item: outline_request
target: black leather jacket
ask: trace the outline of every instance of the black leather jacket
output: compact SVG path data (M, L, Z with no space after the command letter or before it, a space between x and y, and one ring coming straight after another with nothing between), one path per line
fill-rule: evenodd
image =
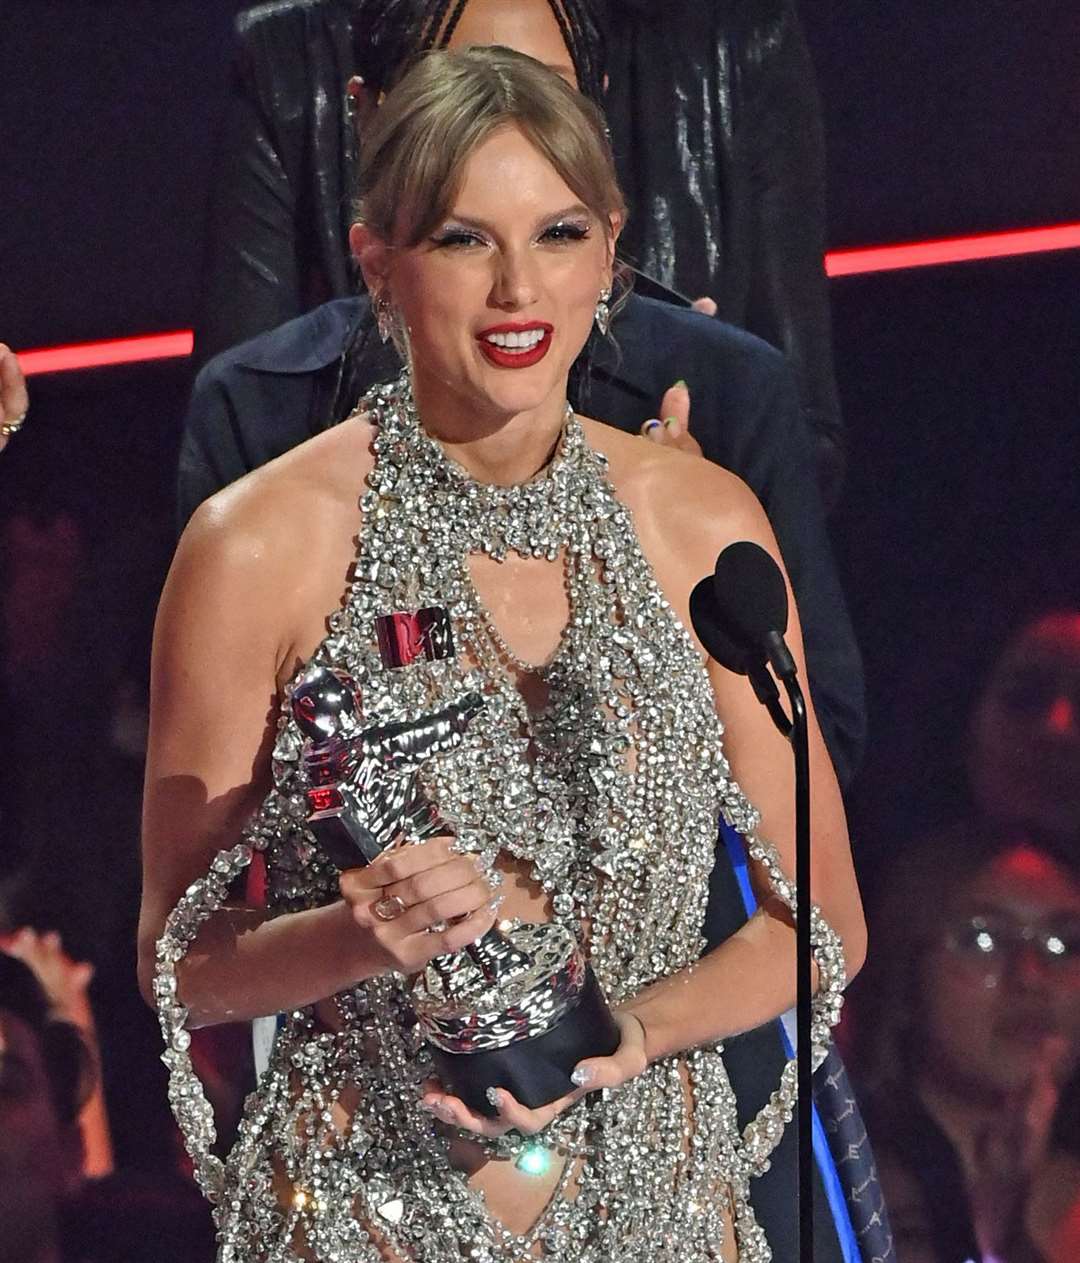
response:
M832 369L828 304L822 260L824 245L823 165L819 106L809 57L791 0L672 0L641 8L613 0L607 107L622 185L632 210L620 253L667 285L690 295L715 297L721 318L757 334L786 352L796 374L804 416L817 441L826 502L834 500L842 468L842 433ZM237 19L238 48L233 89L211 205L204 311L196 349L202 359L289 319L327 299L354 293L358 284L347 251L351 170L355 159L353 130L344 108L344 87L351 74L364 68L365 47L350 0L278 0L244 11Z

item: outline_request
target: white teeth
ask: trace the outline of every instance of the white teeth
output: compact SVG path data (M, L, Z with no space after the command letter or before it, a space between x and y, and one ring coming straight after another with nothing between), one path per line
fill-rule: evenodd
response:
M537 346L547 334L542 328L518 332L498 332L487 334L484 340L505 350L516 351L525 351L530 350Z

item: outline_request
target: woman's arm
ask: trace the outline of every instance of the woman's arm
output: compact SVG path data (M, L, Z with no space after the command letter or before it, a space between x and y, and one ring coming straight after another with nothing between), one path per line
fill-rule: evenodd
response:
M190 883L205 873L216 851L234 845L269 787L269 759L276 725L278 682L292 667L300 639L288 610L323 608L316 567L283 510L253 526L240 514L219 510L217 497L197 513L183 538L162 595L155 632L143 832L144 886L139 935L141 988L150 1002L157 942L169 913ZM189 1026L246 1019L311 1004L363 979L393 969L410 972L441 951L460 949L492 924L491 892L470 861L450 853L446 841L436 840L342 876L345 899L317 909L276 916L260 909L231 905L212 916L177 969L181 998L190 1013ZM384 924L371 914L385 884L423 881L423 888L408 892L409 914ZM449 915L466 918L443 935L426 933L427 925Z
M640 1018L646 1029L649 1060L748 1030L785 1012L796 999L795 919L771 888L761 865L751 861L751 872L760 908L736 933L691 968L648 988L624 1007ZM747 679L729 672L710 659L708 669L718 712L725 725L724 747L733 778L762 817L758 835L776 848L784 873L793 881L795 870L794 768L790 747L757 700ZM857 973L865 957L866 932L839 787L815 717L809 691L798 612L788 583L790 617L786 640L794 656L807 700L811 789L811 898L842 940L848 980ZM682 500L696 510L697 544L687 533L695 525L695 516L675 523L675 546L681 537L686 563L676 581L680 608L684 608L690 586L711 569L719 552L729 543L746 538L764 547L783 570L783 562L766 517L752 494L738 479L701 462L691 472L693 493Z
M617 1086L640 1072L648 1062L754 1028L786 1012L796 998L796 948L793 916L771 889L761 864L752 863L752 873L760 910L731 937L698 962L643 990L616 1010L624 1041L613 1057L582 1061L579 1090L539 1110L527 1110L503 1092L499 1117L492 1121L468 1110L461 1101L432 1090L424 1100L444 1120L489 1136L514 1128L527 1133L539 1131L586 1090ZM627 473L614 439L609 449L613 480L632 507L641 542L678 615L689 629L689 594L697 580L712 570L717 554L730 542L749 538L763 547L783 566L769 523L754 496L738 478L706 461L650 445L656 455L636 491L619 485ZM785 874L793 880L795 869L794 771L790 748L757 701L749 682L709 661L708 672L725 730L724 747L733 776L763 819L758 835L775 847ZM839 789L805 686L806 671L797 612L788 584L790 615L787 638L807 694L811 771L812 898L843 942L848 979L859 970L865 955L865 928ZM641 466L640 445L629 461Z

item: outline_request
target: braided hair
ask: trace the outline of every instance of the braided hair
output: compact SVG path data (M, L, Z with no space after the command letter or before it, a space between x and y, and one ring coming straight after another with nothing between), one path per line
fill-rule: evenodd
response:
M389 88L417 55L448 44L470 0L356 0L356 66L367 84L379 92ZM573 64L581 92L599 105L603 99L606 57L606 30L604 0L548 0Z

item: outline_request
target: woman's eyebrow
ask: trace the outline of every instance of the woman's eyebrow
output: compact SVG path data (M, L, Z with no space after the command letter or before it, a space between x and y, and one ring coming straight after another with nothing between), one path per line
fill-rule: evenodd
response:
M450 212L438 226L444 228L451 225L476 229L496 236L496 228L481 217ZM574 204L552 212L548 212L537 218L534 226L539 226L572 216L590 216L589 208L581 203Z

